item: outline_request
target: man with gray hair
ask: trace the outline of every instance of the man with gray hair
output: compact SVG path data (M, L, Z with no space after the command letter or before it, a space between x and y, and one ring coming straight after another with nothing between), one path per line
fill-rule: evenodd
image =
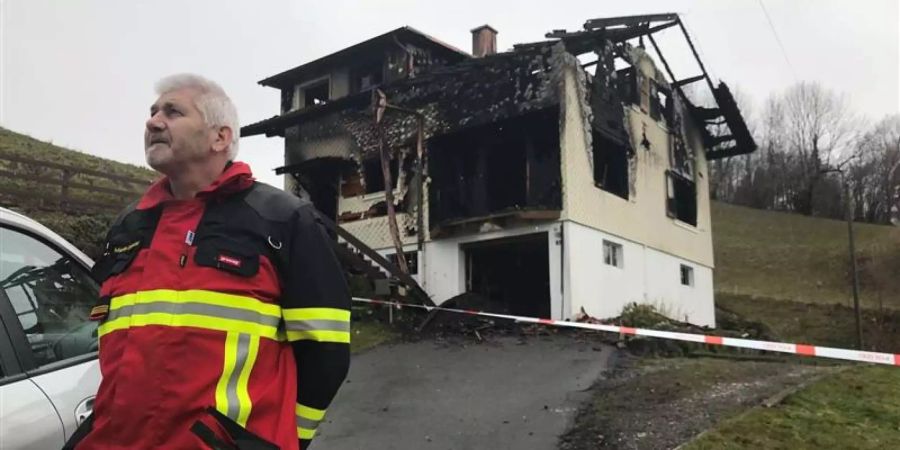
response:
M164 175L135 203L120 214L107 235L106 250L91 272L101 285L101 297L90 316L99 323L101 382L91 418L75 432L65 448L90 449L306 449L346 374L349 365L350 297L343 273L313 206L283 191L255 182L248 165L234 161L238 148L238 119L234 105L220 86L200 76L185 74L166 77L155 86L159 97L151 107L144 134L145 154L148 164Z

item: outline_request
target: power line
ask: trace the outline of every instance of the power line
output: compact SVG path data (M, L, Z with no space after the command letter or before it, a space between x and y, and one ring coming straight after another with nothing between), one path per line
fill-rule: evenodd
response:
M788 56L784 46L777 32L769 14L762 0L757 0L767 20L771 30L779 46L783 56L795 81L799 80L798 79L796 72Z

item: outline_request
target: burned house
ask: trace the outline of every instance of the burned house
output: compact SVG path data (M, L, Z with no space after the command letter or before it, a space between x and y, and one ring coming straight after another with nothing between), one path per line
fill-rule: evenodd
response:
M335 222L339 241L370 249L404 267L435 304L468 291L494 298L513 314L568 319L583 311L595 317L614 317L629 302L652 303L671 317L703 325L714 325L713 264L707 161L753 152L756 147L725 83L714 85L698 59L699 72L676 79L653 36L665 28L679 29L693 49L677 14L589 20L582 30L549 32L544 41L518 45L506 52L496 52L496 31L487 25L473 30L473 51L470 55L413 29L401 28L265 79L260 84L282 90L280 115L243 127L242 135L284 136L286 189L311 199L326 220ZM696 105L684 91L688 84L708 88L712 104Z

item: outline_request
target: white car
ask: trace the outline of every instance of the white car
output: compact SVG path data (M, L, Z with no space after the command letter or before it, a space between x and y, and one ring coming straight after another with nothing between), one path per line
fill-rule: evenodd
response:
M54 232L27 217L0 207L0 450L30 449L59 449L91 412L94 398L101 379L98 360L97 324L88 319L90 310L98 299L99 287L88 272L93 263L87 256Z

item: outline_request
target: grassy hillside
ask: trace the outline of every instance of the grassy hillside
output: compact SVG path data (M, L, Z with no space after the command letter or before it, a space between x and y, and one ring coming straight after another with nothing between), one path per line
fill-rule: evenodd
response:
M40 206L36 197L59 195L61 186L40 182L40 179L61 180L63 170L7 160L3 157L24 158L102 172L109 175L136 178L146 181L140 185L86 174L78 174L72 177L70 182L102 188L138 192L132 197L136 197L157 175L152 170L103 158L97 157L77 151L56 146L0 127L0 170L4 171L4 176L0 177L0 189L12 190L18 194L4 196L4 204L15 204L25 206ZM117 206L128 201L121 195L105 192L92 192L78 188L71 188L69 194L71 199L105 203Z
M9 188L25 194L0 196L0 204L22 211L62 235L91 256L96 257L99 253L102 239L117 210L138 197L145 187L95 176L83 174L73 177L72 182L111 189L134 191L133 195L124 196L108 193L97 193L75 188L70 190L71 199L107 203L112 207L108 211L87 213L81 212L67 214L51 203L43 203L37 198L43 195L58 195L61 186L37 182L37 178L60 179L62 170L37 167L33 165L7 161L2 157L19 157L97 171L113 175L137 178L149 181L156 178L157 174L151 170L56 146L0 127L0 171L14 173L13 177L6 174L0 177L0 191Z
M712 217L715 254L715 288L718 293L811 303L848 304L852 302L846 222L755 209L713 202ZM864 307L875 308L881 305L900 310L900 227L855 223L857 257L861 280L860 293Z

